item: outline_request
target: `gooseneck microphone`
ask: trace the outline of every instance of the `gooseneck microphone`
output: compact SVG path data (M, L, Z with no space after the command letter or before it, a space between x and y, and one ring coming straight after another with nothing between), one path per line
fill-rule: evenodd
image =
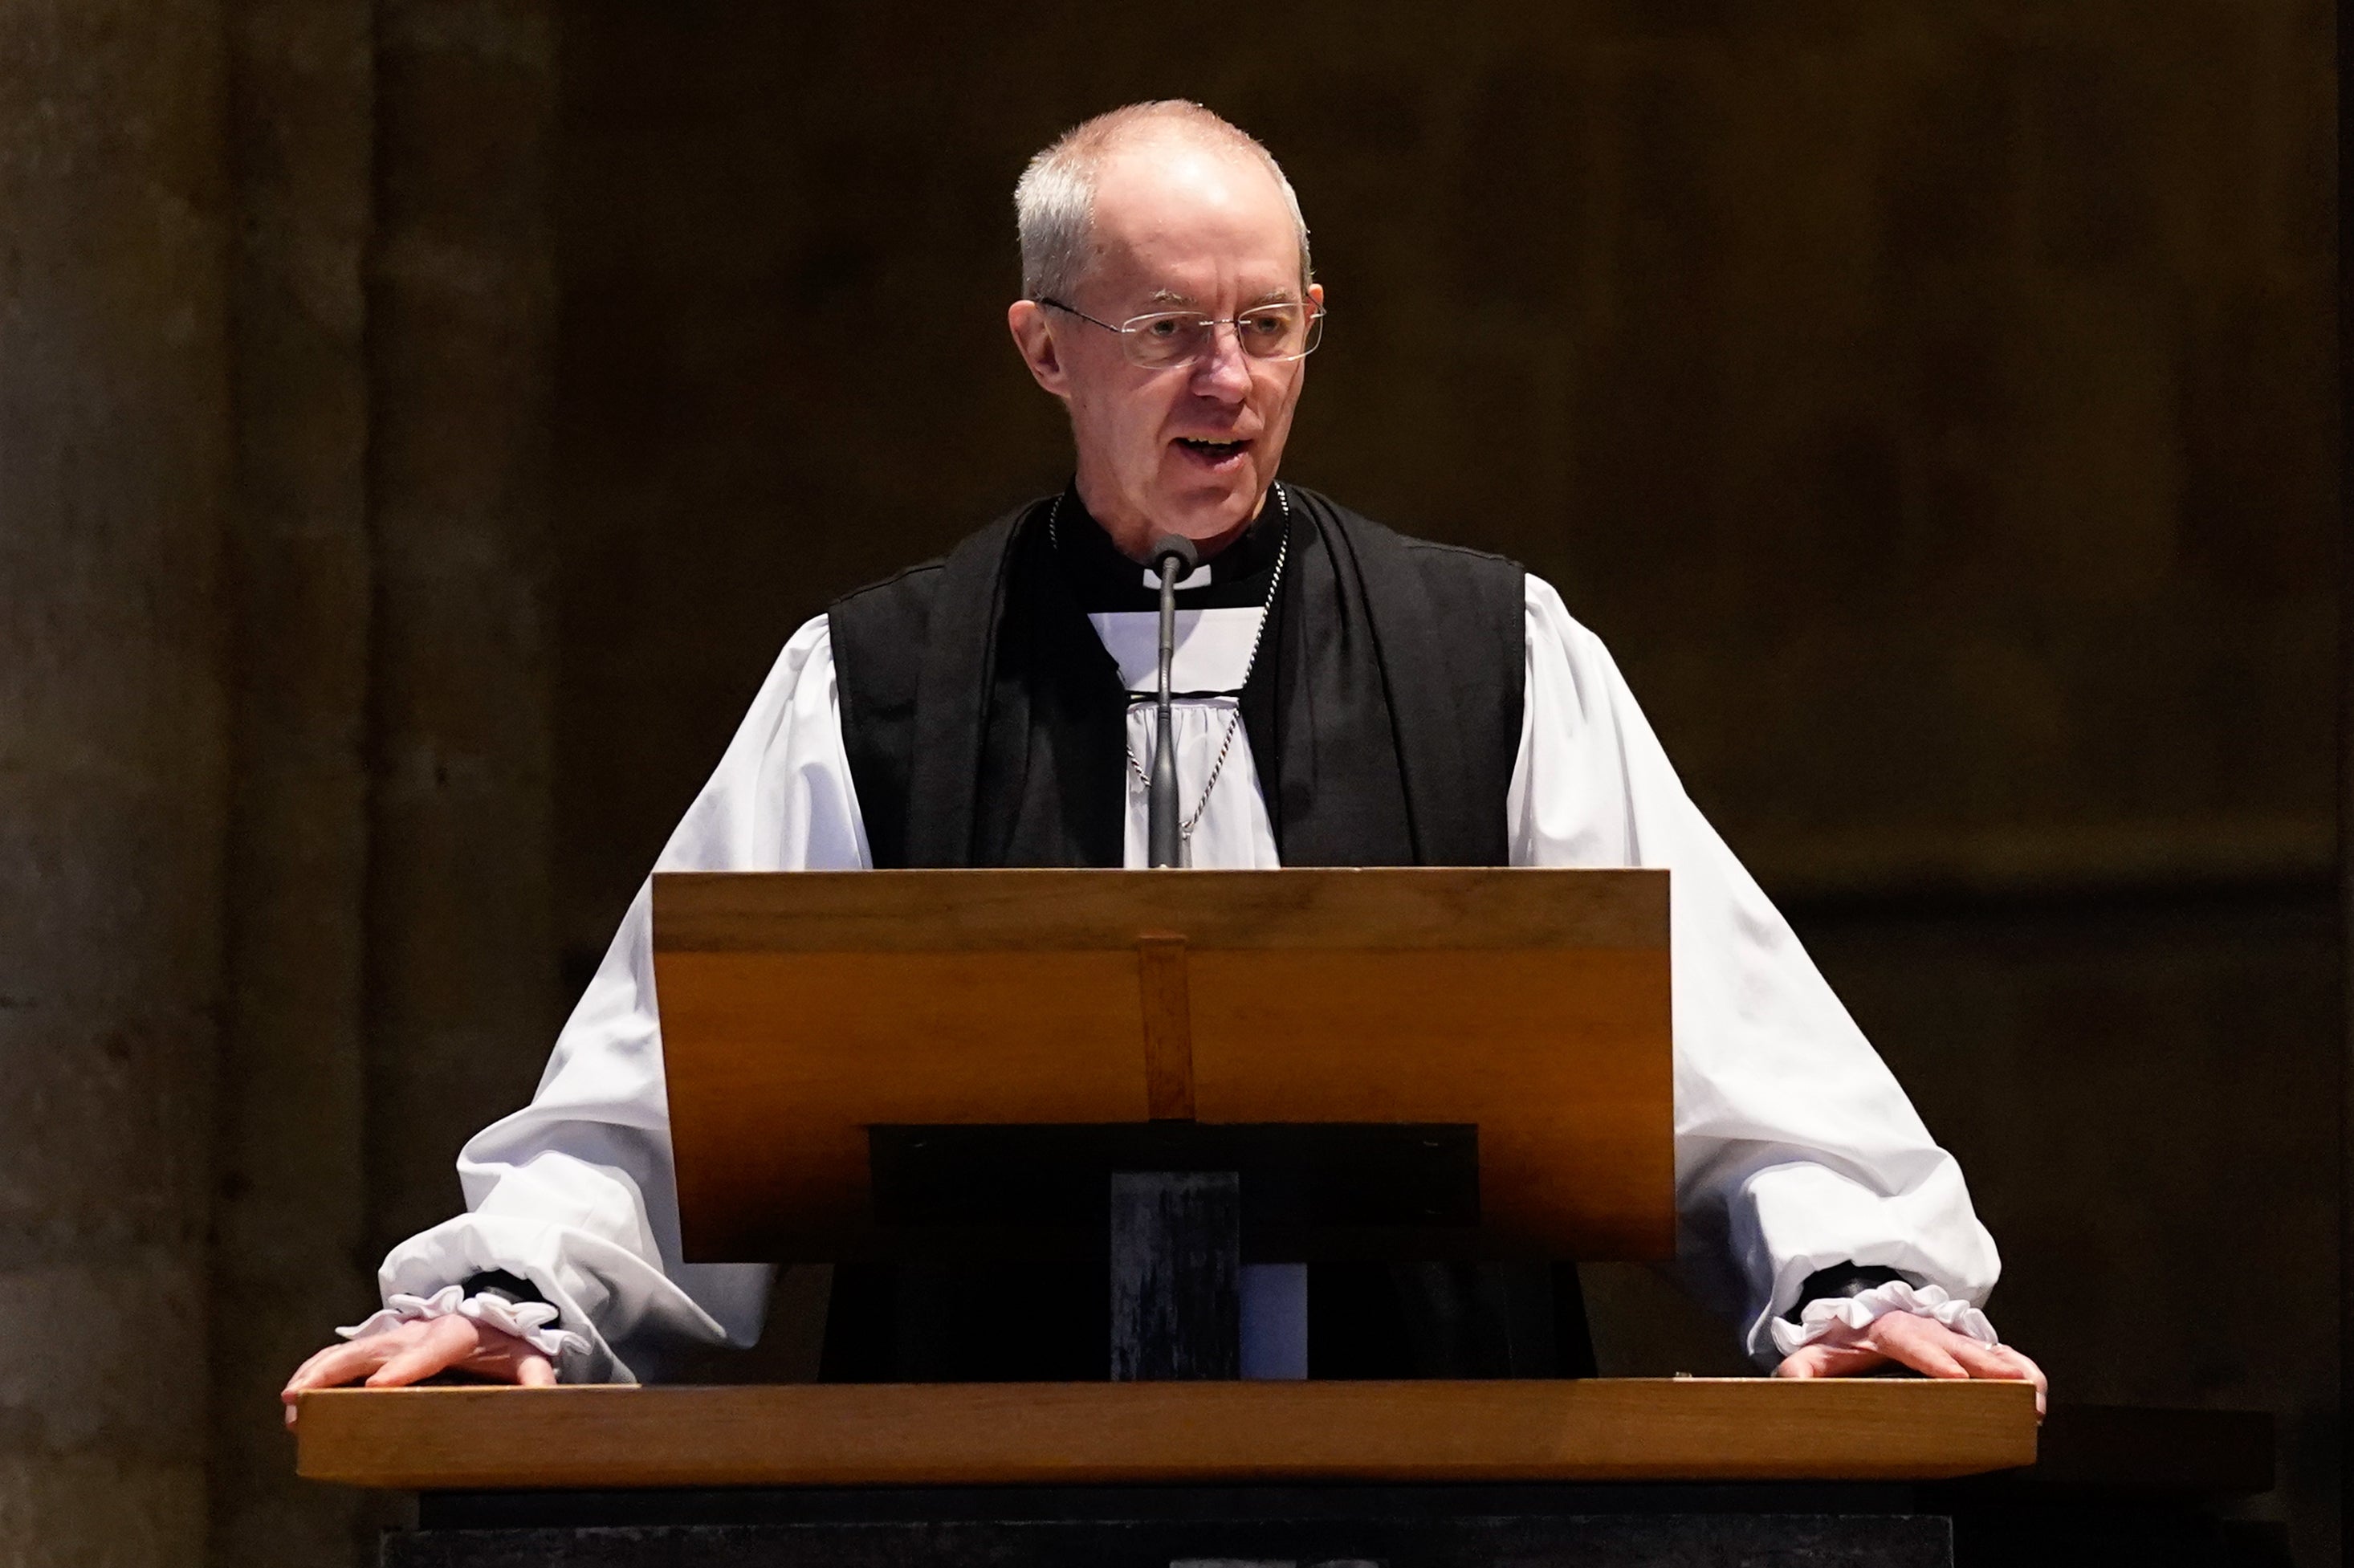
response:
M1161 582L1155 740L1148 779L1148 864L1152 867L1177 867L1181 863L1181 832L1174 754L1172 697L1176 582L1200 567L1200 553L1193 540L1172 534L1161 536L1151 546L1151 564Z

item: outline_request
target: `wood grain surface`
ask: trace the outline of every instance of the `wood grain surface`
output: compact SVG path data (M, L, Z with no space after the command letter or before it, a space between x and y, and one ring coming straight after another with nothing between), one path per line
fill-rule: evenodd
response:
M665 875L655 878L655 959L685 1252L689 1261L817 1261L891 1252L872 1214L865 1129L872 1125L1119 1123L1186 1113L1204 1122L1455 1122L1479 1128L1480 1224L1461 1253L1587 1259L1660 1258L1673 1252L1671 1053L1666 874L1653 871L1393 870L1223 873L1055 871Z
M1411 948L1524 945L1648 948L1659 943L1667 919L1669 874L1645 869L1393 868L1159 872L1019 868L974 870L662 874L653 878L655 950L872 951L972 948L1129 948L1142 932L1181 933L1193 948L1337 945Z
M2038 1450L2032 1393L2026 1384L1916 1380L1786 1381L1759 1378L1656 1380L818 1385L328 1390L302 1396L297 1472L314 1480L405 1489L1298 1480L1565 1481L1939 1478L2032 1464Z
M1149 935L1140 938L1137 946L1141 1014L1150 1115L1153 1119L1194 1119L1196 1111L1190 1017L1190 984L1185 941L1180 937Z

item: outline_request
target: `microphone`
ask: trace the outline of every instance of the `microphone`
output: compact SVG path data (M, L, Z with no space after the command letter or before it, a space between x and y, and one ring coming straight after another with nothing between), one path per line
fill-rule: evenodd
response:
M1182 857L1172 702L1176 581L1200 567L1200 553L1193 540L1171 533L1156 540L1151 548L1151 563L1160 579L1160 606L1155 744L1149 775L1148 863L1150 867L1177 867Z

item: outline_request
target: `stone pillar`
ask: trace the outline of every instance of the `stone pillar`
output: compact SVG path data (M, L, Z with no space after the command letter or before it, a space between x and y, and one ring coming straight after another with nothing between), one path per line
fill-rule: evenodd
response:
M229 122L239 234L231 281L237 412L235 509L229 530L235 759L228 865L228 980L215 1216L212 1449L212 1561L225 1568L260 1563L313 1568L363 1560L369 1509L360 1496L297 1480L275 1396L295 1364L375 1306L363 1244L362 971L367 830L365 754L369 602L366 500L367 387L362 270L369 227L374 39L370 0L230 0Z
M468 1134L527 1098L553 1039L559 992L549 897L551 703L548 514L554 297L547 210L555 90L554 0L382 0L377 8L376 186L377 231L369 281L374 617L372 847L368 906L370 1241L379 1246L448 1216L461 1202L451 1160Z
M218 562L228 455L223 26L217 0L0 0L0 1557L15 1564L183 1565L202 1560L206 1528L207 1230L220 941L227 729Z

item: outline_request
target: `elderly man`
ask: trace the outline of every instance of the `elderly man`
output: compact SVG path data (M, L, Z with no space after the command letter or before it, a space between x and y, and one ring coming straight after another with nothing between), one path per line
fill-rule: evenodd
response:
M662 870L1143 864L1152 730L1130 694L1150 685L1156 663L1149 544L1172 531L1196 541L1205 563L1181 583L1175 750L1185 863L1667 866L1674 872L1677 1173L1684 1277L1705 1299L1737 1317L1745 1351L1786 1376L1839 1375L1895 1361L1936 1376L2042 1380L1978 1310L1999 1266L1962 1180L1773 908L1690 801L1607 653L1547 585L1500 558L1405 538L1277 475L1325 310L1295 193L1262 145L1197 105L1163 101L1116 111L1074 130L1033 161L1016 190L1024 291L1008 323L1034 379L1067 407L1077 455L1071 485L974 535L948 557L848 597L792 635L741 729L657 863ZM303 1365L286 1397L347 1380L398 1384L453 1368L512 1381L626 1380L659 1370L665 1345L750 1342L759 1331L770 1270L682 1263L649 943L649 896L642 889L559 1041L534 1103L474 1138L459 1162L471 1211L395 1248L382 1268L387 1308ZM1045 1269L938 1277L842 1270L826 1346L830 1375L1100 1376L1101 1285ZM1530 1281L1495 1290L1461 1270L1364 1270L1308 1288L1297 1265L1246 1270L1245 1314L1263 1372L1342 1374L1581 1370L1591 1365L1570 1275L1549 1308L1564 1331L1549 1360L1483 1357L1478 1334L1428 1332L1522 1309Z

